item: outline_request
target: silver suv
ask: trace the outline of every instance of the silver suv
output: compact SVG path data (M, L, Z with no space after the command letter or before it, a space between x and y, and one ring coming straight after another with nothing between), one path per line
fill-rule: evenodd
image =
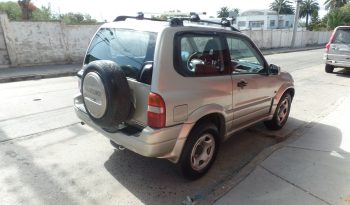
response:
M74 101L76 113L82 121L109 138L113 146L122 146L143 156L163 158L179 165L181 171L186 178L195 179L205 174L211 166L222 142L228 139L233 133L263 121L267 128L274 130L281 129L287 121L295 91L292 77L289 73L281 72L279 66L269 65L255 44L247 37L229 26L225 20L220 24L227 27L208 26L210 22L201 20L197 17L187 18L175 18L165 22L146 19L141 16L135 18L120 16L113 22L102 25L95 35L87 51L82 70L78 73L80 90Z
M350 68L350 26L338 26L334 31L330 39L328 44L326 46L326 51L325 58L326 62L325 71L328 73L332 73L336 67L343 68Z

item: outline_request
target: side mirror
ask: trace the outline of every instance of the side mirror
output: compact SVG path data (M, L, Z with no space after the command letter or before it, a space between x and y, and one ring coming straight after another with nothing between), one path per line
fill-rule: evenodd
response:
M275 75L276 75L280 74L281 70L282 69L278 66L273 64L270 64L269 68L270 72L270 74Z

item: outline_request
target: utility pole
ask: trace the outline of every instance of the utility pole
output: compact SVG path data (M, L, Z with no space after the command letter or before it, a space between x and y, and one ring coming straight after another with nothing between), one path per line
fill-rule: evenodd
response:
M296 0L297 5L296 6L296 11L294 20L293 29L292 39L291 46L293 48L295 47L295 43L297 32L298 23L300 10L300 3L303 1L301 0Z

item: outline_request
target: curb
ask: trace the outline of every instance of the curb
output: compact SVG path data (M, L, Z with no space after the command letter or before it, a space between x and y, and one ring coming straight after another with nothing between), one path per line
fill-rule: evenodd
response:
M325 47L322 45L315 47L296 48L296 49L277 50L276 51L267 49L268 50L261 50L262 54L265 55L270 55L284 53L288 53L304 51L315 50L319 49L323 49Z
M35 80L51 78L65 77L70 76L75 76L77 72L78 71L71 71L63 73L46 74L42 74L36 75L38 74L29 75L17 76L2 78L0 78L0 83L5 83L22 81Z

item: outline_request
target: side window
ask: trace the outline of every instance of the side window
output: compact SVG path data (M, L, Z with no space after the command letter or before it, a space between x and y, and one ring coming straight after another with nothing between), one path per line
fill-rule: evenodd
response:
M178 36L177 44L180 44L175 52L178 57L175 59L179 59L181 62L176 62L175 65L176 69L184 76L201 77L215 76L224 75L229 75L233 71L230 69L228 49L227 51L222 44L222 38L216 35L196 34L191 33L189 34L183 34Z
M249 74L262 73L266 72L264 68L264 62L261 58L259 54L257 52L248 41L243 38L239 37L226 37L227 41L231 59L231 63L233 68L233 74Z

